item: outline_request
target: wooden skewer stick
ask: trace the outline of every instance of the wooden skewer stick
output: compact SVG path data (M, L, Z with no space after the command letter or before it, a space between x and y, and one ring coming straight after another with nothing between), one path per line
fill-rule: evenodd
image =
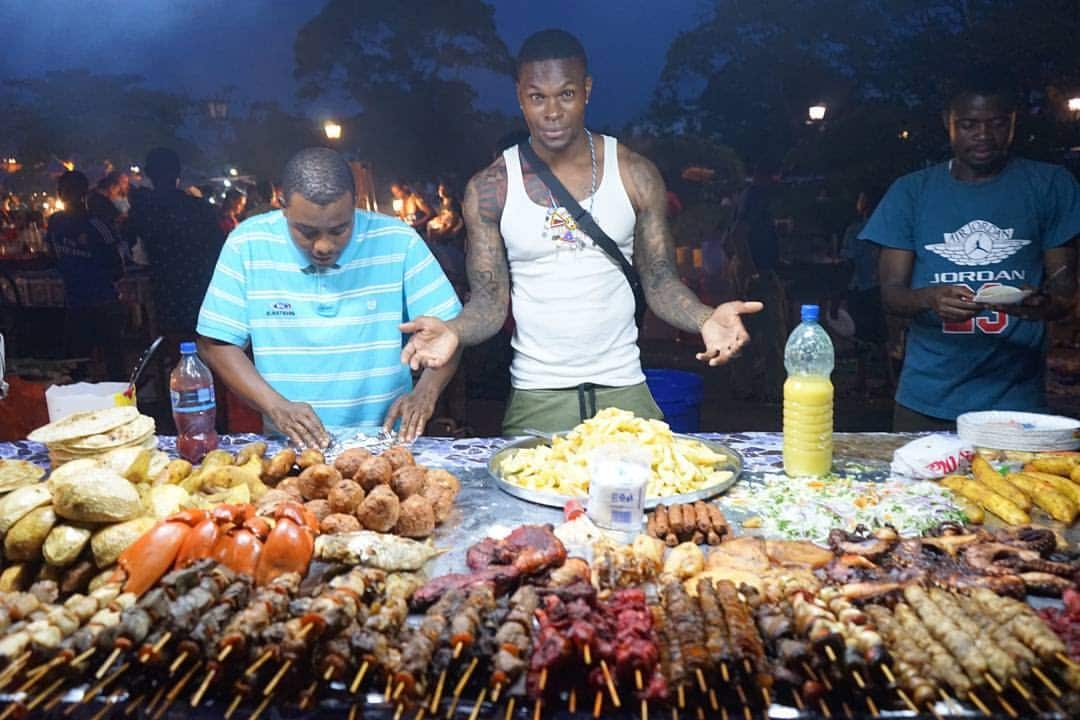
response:
M861 691L866 688L865 682L858 670L853 668L851 671L852 676L856 684Z
M162 684L155 693L146 707L146 716L149 717L156 705L163 697L168 688Z
M540 720L541 716L542 704L542 698L538 697L534 703L533 712L532 716L533 720Z
M100 679L105 676L109 669L118 658L122 652L122 648L116 647L95 673L95 678Z
M986 716L991 716L991 713L989 709L977 694L970 690L967 694L967 698Z
M591 651L590 646L586 643L582 648L583 655L584 661L586 665L591 665Z
M399 703L396 707L394 715L392 720L400 720L403 714L405 705Z
M878 718L880 714L878 708L875 703L872 697L868 693L865 697L866 704L873 718Z
M273 654L274 650L273 648L268 648L254 663L245 670L244 676L253 677L256 673L264 664L270 660Z
M430 707L430 710L433 715L437 712L444 687L447 672L444 668L440 673Z
M540 676L538 682L538 686L541 692L545 691L548 674L548 669L545 665L541 670Z
M350 693L355 694L358 690L365 674L369 667L369 661L365 659L361 664L355 677L349 688Z
M461 695L478 663L478 658L474 656L459 680L455 687L451 702L446 717L449 720L453 717L456 707Z
M234 645L230 644L221 650L216 659L220 663L224 661L231 653L233 651Z
M33 677L38 678L43 676L51 669L64 662L63 656L59 656L27 672L27 677L29 678Z
M162 636L150 649L148 653L140 653L139 658L141 662L145 663L158 654L164 646L172 638L172 631L167 631Z
M825 652L830 662L834 663L837 662L837 657L833 649L830 645L826 644L825 643L824 648Z
M796 688L792 688L793 699L798 710L802 713L805 709L805 705L801 696L801 695Z
M65 696L65 693L62 691L55 694L55 696L44 705L42 707L43 714L52 712Z
M933 703L928 703L927 707L932 716L937 720L943 720L940 714L936 710Z
M1014 720L1018 719L1018 715L1016 711L1013 707L1002 695L998 694L996 697L997 702L1006 712Z
M292 660L286 660L281 666L264 689L262 694L265 696L269 696L274 690L291 667L292 665Z
M126 662L119 667L106 677L87 690L78 703L72 703L65 711L65 716L70 716L76 708L98 695L101 691L124 673L130 666L131 662Z
M699 688L702 693L707 693L708 688L706 683L702 669L699 667L695 669L695 673Z
M14 714L18 710L21 708L21 703L17 702L11 702L8 706L0 715L0 720L6 720Z
M200 703L202 698L216 674L218 668L211 668L196 691L193 695L190 701L190 706L193 708L197 707Z
M854 716L850 707L846 701L841 701L841 708L845 716L848 720L852 720Z
M641 711L640 709L641 720L648 720L648 705L647 701L643 698L640 702Z
M146 693L141 693L127 703L123 711L123 715L126 717L130 717L135 713L142 702L146 699Z
M594 699L593 711L593 715L594 719L599 718L602 711L603 705L603 693L597 689Z
M111 698L107 698L103 703L102 707L93 715L91 716L90 720L100 720L112 709L111 705L114 700Z
M82 653L71 660L70 664L74 666L78 665L92 656L96 652L97 648L95 647L91 647Z
M1063 696L1062 691L1044 674L1040 668L1036 667L1031 668L1033 674L1059 699Z
M354 703L350 708L348 715L348 720L356 720L356 716L358 708Z
M501 693L502 687L502 683L496 683L493 688L491 698L492 703L497 703Z
M313 680L305 689L301 694L301 700L298 706L300 710L304 711L310 706L314 693L318 685L318 680Z
M405 682L400 682L396 687L392 695L392 699L396 701L399 699L405 687Z
M700 706L699 705L696 709L696 713L698 720L705 720L704 709Z
M225 720L229 720L236 710L243 699L242 695L238 693L234 697L229 706L224 716Z
M807 661L802 661L801 665L808 678L809 679L818 682L819 680L817 674Z
M746 695L741 684L735 686L736 692L740 702L744 706L748 704L747 696Z
M1067 666L1072 669L1077 669L1080 665L1072 660L1068 657L1062 653L1058 652L1059 653L1055 653L1055 657Z
M883 674L891 685L895 685L895 678L891 670L886 664L882 663L879 667Z
M635 681L635 685L636 689L640 692L643 688L643 679L641 671L639 668L635 668L634 673Z
M819 705L825 718L829 720L832 716L831 712L824 698L819 698Z
M750 709L747 705L742 707L743 712L744 720L752 720L752 717Z
M713 688L710 687L708 693L709 701L711 709L715 712L719 710L718 698Z
M414 716L414 720L423 720L426 713L426 709L425 705L421 705L418 709L416 715Z
M938 687L938 692L940 696L945 703L949 713L952 714L954 711L954 705L959 707L959 703L952 698L944 689Z
M904 690L900 688L895 688L898 695L904 703L910 709L917 714L919 712L918 708Z
M1002 687L998 681L988 672L983 673L984 678L994 691L996 693L1002 693Z
M1010 678L1010 684L1025 700L1030 702L1032 698L1030 691L1016 678Z
M456 660L459 658L463 647L463 643L459 641L454 645L452 658Z
M176 657L169 668L169 675L171 676L175 674L180 667L181 667L188 657L189 653L185 650Z
M725 684L730 682L730 675L728 667L726 662L721 662L720 665L722 679Z
M251 716L248 720L257 720L258 718L265 709L271 698L269 695L264 697Z
M685 691L683 685L679 685L677 689L677 703L678 709L685 709L686 704L685 697Z
M504 720L512 720L514 712L516 698L510 697L507 703L505 715L504 716Z
M66 678L61 677L56 679L49 685L34 699L27 705L27 710L32 711L59 688ZM57 695L57 699L62 698L62 693Z
M335 671L335 667L333 665L329 665L324 672L322 678L324 682L329 682L331 679Z
M202 663L196 663L185 673L173 688L169 690L165 696L165 700L158 709L154 716L154 720L160 720L171 705L183 690L194 674L200 667Z
M767 687L761 686L761 691L764 703L766 714L772 703L770 693Z
M742 659L742 663L744 671L747 676L752 676L753 672L749 659L745 657Z
M477 720L478 714L484 702L487 690L486 688L482 688L473 706L473 708L467 720Z
M574 714L576 711L577 700L576 695L576 689L571 689L569 694L568 703L568 713Z

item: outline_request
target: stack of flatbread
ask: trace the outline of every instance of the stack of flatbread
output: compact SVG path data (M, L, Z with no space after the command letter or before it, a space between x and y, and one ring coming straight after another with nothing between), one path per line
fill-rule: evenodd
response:
M96 458L116 449L124 448L155 449L157 445L154 420L150 417L140 414L134 406L124 406L92 411L77 412L35 430L28 435L29 440L42 443L48 446L51 464L54 469L70 461L83 458Z

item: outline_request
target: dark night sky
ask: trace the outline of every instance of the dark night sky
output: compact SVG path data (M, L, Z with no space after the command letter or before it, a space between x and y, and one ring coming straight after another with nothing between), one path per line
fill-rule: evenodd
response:
M102 72L142 74L150 86L185 91L197 97L207 96L228 85L237 85L236 99L274 99L314 116L346 110L326 100L301 107L295 100L292 73L292 44L296 31L323 6L320 1L249 0L1 0L0 23L6 36L3 77L20 77L57 69L88 67ZM703 9L700 0L618 0L607 2L584 2L580 0L495 0L497 30L514 53L528 33L547 27L563 27L581 38L590 56L595 85L590 120L595 125L624 123L645 109L661 69L667 47L679 31L692 27ZM516 111L509 79L481 89L481 106Z

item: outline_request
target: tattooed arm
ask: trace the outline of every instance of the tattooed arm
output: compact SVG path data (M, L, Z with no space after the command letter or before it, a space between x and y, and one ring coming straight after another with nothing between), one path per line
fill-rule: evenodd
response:
M435 318L421 317L400 326L402 332L412 334L400 358L414 369L422 367L437 368L448 362L460 346L476 345L493 336L504 323L508 309L510 281L504 242L500 230L501 213L505 204L507 175L504 159L500 158L473 177L466 189L463 211L467 234L466 268L470 289L470 298L457 317L445 323Z
M650 161L620 145L619 167L624 186L627 190L636 214L634 249L634 264L641 276L649 308L661 319L678 329L688 332L700 332L705 343L705 351L696 357L713 365L719 365L733 357L749 339L739 315L759 312L762 308L761 303L735 301L713 308L701 303L693 292L682 283L677 274L673 239L666 220L666 191L660 174Z

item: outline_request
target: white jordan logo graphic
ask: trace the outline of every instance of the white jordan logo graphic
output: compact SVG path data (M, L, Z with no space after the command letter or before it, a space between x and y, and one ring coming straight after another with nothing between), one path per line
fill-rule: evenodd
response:
M944 234L944 243L926 245L927 249L961 266L975 266L988 265L1004 261L1025 246L1030 244L1031 240L1013 238L1014 228L1003 229L988 221L982 220L973 220L954 232Z

